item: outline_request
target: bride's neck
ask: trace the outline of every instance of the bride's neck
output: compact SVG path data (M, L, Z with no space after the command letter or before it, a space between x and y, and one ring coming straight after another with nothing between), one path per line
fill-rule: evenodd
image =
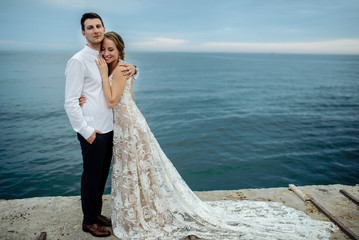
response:
M110 74L112 74L117 65L119 61L115 61L109 64Z

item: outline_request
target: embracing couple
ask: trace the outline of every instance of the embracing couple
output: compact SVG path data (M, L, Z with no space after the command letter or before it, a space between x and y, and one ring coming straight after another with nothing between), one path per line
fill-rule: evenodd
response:
M162 150L134 101L132 88L133 78L137 78L137 70L135 66L123 62L125 57L124 42L116 32L106 32L101 17L95 13L84 13L81 20L82 32L87 41L87 45L69 60L66 68L65 109L73 128L77 133L83 155L83 171L81 181L81 199L83 215L82 230L98 237L105 237L112 233L104 227L111 227L115 236L121 239L183 239L187 238L224 239L327 239L334 228L330 223L313 220L302 212L287 207L279 203L273 203L242 201L226 201L202 202L190 189ZM111 180L111 219L101 215L102 198L111 163L112 156L113 160Z

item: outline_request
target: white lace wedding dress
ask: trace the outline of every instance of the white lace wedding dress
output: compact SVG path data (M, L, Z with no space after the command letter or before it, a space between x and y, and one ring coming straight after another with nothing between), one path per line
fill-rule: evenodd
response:
M189 235L194 235L200 238L220 240L239 239L243 240L252 239L258 240L263 239L292 239L329 239L331 230L335 230L334 226L328 222L313 220L304 213L277 203L246 201L223 201L203 202L194 194L181 177L173 165L163 152L138 108L131 97L131 82L129 78L120 101L114 108L114 146L112 176L112 221L114 235L121 239L139 239L143 240L158 239L165 239L172 240L185 238Z

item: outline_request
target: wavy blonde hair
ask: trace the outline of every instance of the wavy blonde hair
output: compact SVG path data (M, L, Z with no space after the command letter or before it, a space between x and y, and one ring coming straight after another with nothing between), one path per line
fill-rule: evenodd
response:
M121 36L115 32L111 31L112 32L106 32L104 36L105 36L105 38L112 40L115 44L117 48L119 51L119 58L120 60L124 60L125 58L125 54L124 50L125 46L124 42Z

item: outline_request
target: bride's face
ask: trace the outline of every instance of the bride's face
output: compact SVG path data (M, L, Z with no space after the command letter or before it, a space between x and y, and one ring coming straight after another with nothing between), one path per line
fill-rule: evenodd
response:
M119 51L113 41L105 37L102 43L101 54L105 60L107 64L109 64L115 61L118 61L119 59Z

